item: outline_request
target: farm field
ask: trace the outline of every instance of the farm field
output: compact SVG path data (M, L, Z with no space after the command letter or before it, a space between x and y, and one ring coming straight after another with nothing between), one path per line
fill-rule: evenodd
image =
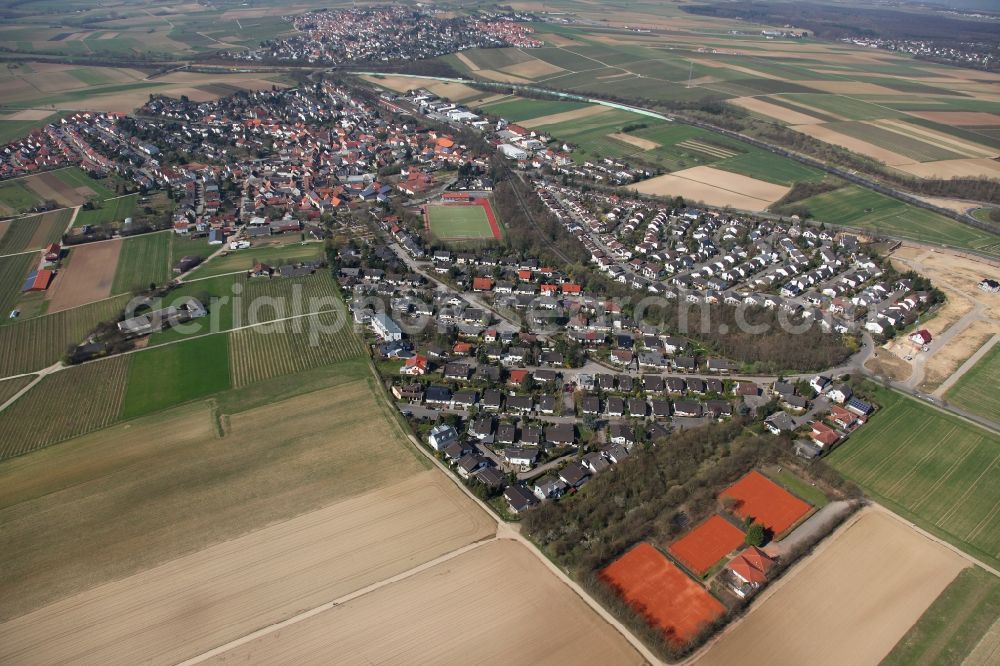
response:
M117 419L125 386L129 357L117 357L64 370L45 377L0 414L0 460L25 454L46 446L105 427Z
M642 181L625 187L643 194L662 196L680 196L690 203L701 202L710 205L722 207L731 206L740 210L761 211L765 210L785 195L790 188L706 166L692 168Z
M469 240L499 240L499 228L494 220L490 219L491 210L487 201L481 204L455 204L427 205L426 210L427 221L432 234L437 238L444 241Z
M530 120L583 109L588 109L594 106L583 102L559 100L542 100L517 98L487 104L477 107L488 113L498 115L511 122L517 123Z
M353 358L362 358L364 350L344 312L339 311L296 320L277 322L277 327L266 326L243 329L231 333L229 345L232 387L236 388Z
M14 308L21 296L21 290L26 278L38 260L37 256L30 254L23 254L6 257L0 257L0 316L6 317Z
M874 388L876 402L882 407L867 424L831 454L828 462L877 500L901 515L992 566L1000 565L1000 523L997 512L1000 505L1000 436L887 389Z
M916 532L897 519L879 511L866 508L817 548L815 552L785 575L749 612L698 659L699 666L712 666L737 663L814 664L820 666L848 664L878 663L967 564L966 559ZM818 614L824 618L823 623L802 621Z
M806 502L794 496L757 471L751 472L721 492L720 497L733 499L732 512L739 517L761 523L777 539L810 512L812 507Z
M676 645L682 646L696 637L702 630L724 614L725 610L722 604L700 585L696 583L668 560L652 546L646 543L640 543L601 571L600 577L608 584L639 614L646 618L649 623L662 629Z
M403 93L417 89L425 89L434 94L454 102L467 102L479 98L484 98L490 94L460 83L430 80L404 76L360 76L362 80L396 92Z
M882 662L882 666L906 666L919 663L946 663L985 666L990 658L988 651L992 648L994 658L998 645L997 622L1000 617L1000 578L978 567L971 567L962 571L931 605ZM984 653L985 659L976 659L974 654Z
M669 546L668 551L690 570L700 576L706 575L712 567L724 557L740 546L744 544L744 533L721 516L714 515L693 529Z
M39 113L29 109L29 111L0 115L0 143L8 143L26 136L36 129L58 120L59 114L43 110ZM22 113L32 117L19 117Z
M126 218L133 214L139 195L139 193L105 200L100 204L100 208L90 210L80 209L73 227L80 227L88 225L99 226L111 226L120 227Z
M95 303L0 326L0 377L40 370L60 360L70 344L78 344L98 323L118 317L128 299L123 296L103 300Z
M201 278L242 271L249 271L255 263L260 262L276 267L284 263L311 260L321 258L323 254L323 247L321 243L310 242L294 245L253 247L243 250L229 251L224 255L220 255L196 268L184 279L191 281Z
M121 411L121 418L128 419L140 416L230 388L228 336L220 334L212 334L190 340L141 351L131 355L127 385Z
M168 232L146 234L124 238L121 242L121 249L111 291L115 294L130 292L136 289L146 288L152 283L160 285L171 278L171 268L169 264L171 236L175 235Z
M33 381L34 375L29 375L0 380L0 404L4 403L15 395Z
M509 539L492 540L410 577L341 604L301 622L222 653L208 663L276 662L285 659L304 664L337 662L386 663L409 661L417 654L430 663L462 662L472 652L481 663L504 662L638 664L644 661L616 631L595 616L571 590L554 578L525 546ZM463 631L439 633L441 623L463 626ZM524 605L530 599L530 616Z
M72 215L72 209L67 208L41 214L13 219L6 226L5 230L0 237L0 254L8 254L35 249L40 249L51 243L60 241Z
M899 201L855 185L849 185L842 188L821 194L796 202L795 206L809 211L811 218L829 224L842 224L909 239L936 243L950 247L974 249L993 255L1000 255L1000 248L996 236L927 210L915 208Z
M996 391L997 379L1000 375L1000 345L995 344L990 350L949 389L945 396L948 402L974 413L989 418L995 418L1000 411L1000 398Z
M4 181L0 183L0 214L12 215L28 211L46 202L51 202L60 207L72 207L80 205L89 199L103 200L114 196L113 192L107 189L101 180L91 178L78 168L74 166Z
M107 298L113 294L112 285L123 244L120 239L73 246L68 252L68 256L63 260L64 265L57 273L45 296L48 301L47 312L53 313L84 305Z

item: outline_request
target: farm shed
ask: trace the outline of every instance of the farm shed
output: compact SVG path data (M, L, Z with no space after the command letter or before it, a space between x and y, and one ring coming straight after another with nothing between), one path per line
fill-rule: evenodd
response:
M21 292L37 292L47 290L54 276L54 272L47 269L34 271L28 275Z

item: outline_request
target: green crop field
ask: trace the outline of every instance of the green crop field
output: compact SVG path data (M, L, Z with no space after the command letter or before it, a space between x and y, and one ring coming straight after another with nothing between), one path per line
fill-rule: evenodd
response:
M853 137L900 154L920 162L941 160L960 159L966 156L957 152L951 151L920 139L915 136L907 136L876 126L860 122L851 121L827 123L826 126L845 135Z
M108 426L118 418L130 357L120 356L66 369L47 376L0 414L0 460L23 454Z
M242 250L228 251L226 255L220 255L201 265L189 274L188 280L242 271L249 271L257 261L275 267L291 262L297 262L318 259L323 256L324 249L321 243L309 242L300 244L277 246L269 246ZM174 261L180 258L175 256Z
M170 232L159 232L129 237L122 240L122 245L112 287L111 293L119 294L147 288L152 282L160 286L170 278L171 272L168 262L170 249Z
M128 296L124 295L55 313L9 323L5 318L1 320L0 331L0 377L40 370L60 360L66 352L69 345L78 344L101 322L117 318L128 301Z
M797 182L812 182L822 180L824 176L823 172L799 163L793 160L762 150L754 148L745 154L722 160L714 165L718 168L782 185L791 185Z
M894 511L994 567L1000 566L1000 523L997 519L997 510L1000 505L1000 435L978 427L924 403L890 390L868 385L881 409L863 426L828 456L828 463L865 489L868 494Z
M82 187L90 188L95 194L95 198L103 201L117 196L114 191L114 187L112 179L100 179L92 178L85 172L76 166L68 168L62 169L52 172L57 176L59 180L73 188Z
M853 185L848 186L796 202L795 207L808 209L810 217L829 224L842 224L908 239L935 243L952 247L973 249L1000 257L1000 237L964 224L930 211L912 206L884 195Z
M25 184L25 179L20 178L0 183L0 214L11 215L20 212L27 212L39 204L39 196L27 188Z
M299 319L279 322L274 326L255 327L232 332L230 336L230 363L233 387L237 388L353 358L363 358L364 348L353 330L352 324L343 307L336 313L329 312Z
M931 605L882 661L880 666L910 666L914 664L987 664L1000 648L1000 635L995 624L1000 616L1000 578L979 567L972 567L962 571ZM974 650L978 653L967 661Z
M518 122L587 107L588 103L580 102L549 100L519 99L513 99L498 102L479 107L484 111L490 114L498 115L511 122Z
M847 96L822 93L791 93L784 96L800 104L850 120L867 120L902 117L904 114L888 107Z
M516 48L499 48L483 49L475 48L463 51L463 54L482 69L499 69L513 65L534 60L532 56L527 54Z
M945 398L948 402L974 413L989 418L996 419L1000 413L1000 397L997 390L997 379L1000 374L1000 343L995 345L946 392Z
M106 200L101 203L99 208L91 210L80 210L74 223L74 227L81 227L87 225L110 225L121 226L125 219L133 214L139 195L135 194Z
M11 220L5 232L0 237L0 254L11 254L27 250L40 249L51 243L60 241L72 214L72 209L62 209Z
M171 267L184 256L200 256L203 260L217 250L218 246L213 246L209 244L207 238L189 238L172 232L170 235L169 262Z
M6 257L0 257L0 317L6 317L21 297L21 289L26 278L38 259L37 255L29 254L22 254Z
M427 210L431 232L437 238L443 240L468 239L494 239L484 207L476 205L428 205Z
M0 143L8 143L26 136L34 129L43 127L48 124L55 121L60 117L58 113L54 113L44 118L37 120L20 120L0 119Z
M127 386L121 412L122 419L129 419L216 393L230 388L228 335L216 334L176 343L142 350L131 355Z

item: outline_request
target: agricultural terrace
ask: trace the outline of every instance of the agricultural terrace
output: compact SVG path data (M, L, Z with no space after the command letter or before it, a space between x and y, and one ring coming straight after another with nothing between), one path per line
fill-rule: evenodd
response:
M70 368L45 377L0 414L0 460L25 454L46 446L105 427L117 419L125 387L128 363L128 357L119 357Z
M1000 646L1000 578L979 567L971 567L962 571L925 612L896 645L886 658L881 662L881 666L903 666L938 663L977 665L984 666L996 658Z
M128 383L121 409L121 417L126 420L225 390L230 387L228 336L220 334L211 334L194 339L140 351L129 355Z
M724 500L733 501L732 512L741 517L761 524L770 531L774 538L778 538L808 514L812 508L808 503L796 497L757 471L752 471L721 492L720 497Z
M808 217L828 224L847 225L903 238L936 243L949 247L968 248L1000 257L1000 243L994 235L927 210L916 208L881 194L853 185L848 186L795 202L794 209L808 211Z
M314 242L304 242L300 244L254 247L242 250L225 250L211 260L202 264L184 278L187 282L206 277L251 270L256 263L264 263L276 268L283 264L317 259L323 256L324 249L322 243ZM174 261L184 255L174 255Z
M60 241L72 216L73 210L66 208L37 215L17 218L4 223L0 221L0 254L7 254L43 248L51 243Z
M502 236L500 227L489 201L485 199L477 199L470 203L452 203L426 206L426 222L431 233L438 239L444 241L479 240L500 240Z
M269 325L242 329L231 333L229 345L232 387L237 388L354 358L363 358L364 350L350 323L346 323L344 311L333 313L328 312L298 319L277 322L275 326Z
M661 629L675 645L682 646L690 642L704 629L724 615L725 607L701 586L691 579L648 543L640 543L604 569L600 574L602 579L614 588L620 596L652 625Z
M60 360L70 344L77 344L101 322L117 318L128 300L126 294L60 312L0 325L0 377L40 370Z
M0 314L5 318L17 303L21 296L21 289L28 274L38 261L38 256L31 254L21 254L7 257L0 257Z
M863 488L868 494L898 513L992 566L1000 566L1000 522L997 517L1000 506L1000 436L891 390L868 385L881 409L860 429L830 455L828 462Z
M152 233L123 238L111 293L119 294L147 288L151 283L161 285L172 277L169 263L170 253L170 236L175 235L168 232Z
M989 418L995 418L1000 412L1000 396L997 391L997 379L1000 375L1000 344L994 344L992 348L949 389L945 395L948 402L982 416Z
M744 532L719 515L714 515L673 543L668 549L669 553L678 559L687 568L700 576L704 576L725 556L744 544Z
M782 580L703 654L698 663L707 666L728 666L732 664L812 664L830 666L841 664L878 664L963 568L969 565L960 554L920 534L898 518L874 509L865 509L822 543L810 557L784 574Z

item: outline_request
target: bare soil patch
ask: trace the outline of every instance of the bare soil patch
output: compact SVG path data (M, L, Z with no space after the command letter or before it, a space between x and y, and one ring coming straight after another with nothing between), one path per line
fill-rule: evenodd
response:
M542 33L534 35L536 38L560 47L579 45L577 41L563 36L551 33Z
M1000 178L1000 162L990 159L955 159L920 163L898 164L893 166L902 171L923 178L940 178L947 179L957 177L973 177Z
M902 358L898 356L892 351L884 347L879 347L876 354L865 363L866 368L877 375L884 377L888 377L895 381L905 381L912 375L912 366Z
M701 201L709 205L728 206L746 210L763 210L782 197L790 188L755 179L745 176L706 166L699 166L646 180L628 187L647 194L675 196L679 195L692 202Z
M954 199L939 197L917 197L922 200L945 209L963 213L967 212L971 209L982 207L980 203L965 201L958 199Z
M517 124L527 128L533 128L561 123L574 120L577 120L603 114L612 110L608 107L597 105L592 105L576 109L534 118L523 121Z
M530 79L496 70L486 69L480 69L475 71L474 73L483 78L495 81L510 83L521 83L530 84L534 82Z
M707 67L728 69L746 74L756 78L761 78L773 80L782 80L781 77L750 68L737 65L723 61L707 59L693 58L687 58L687 60Z
M536 59L502 68L503 72L517 76L528 78L536 78L565 71L563 68L552 64L545 61Z
M995 324L984 321L974 321L947 345L937 351L926 363L924 377L919 389L924 392L932 392L936 389L949 377L971 356L999 331Z
M654 141L619 132L617 133L613 133L606 135L609 137L637 147L643 150L653 150L660 147L660 144Z
M914 531L891 516L872 510L866 510L844 527L802 565L787 574L740 622L697 660L701 666L744 663L835 665L850 664L876 664L884 657L967 563L961 556ZM823 618L814 622L808 618Z
M920 112L910 112L911 115L932 121L948 125L967 126L995 126L1000 125L1000 115L987 112L949 111L922 111Z
M495 533L495 522L461 495L452 482L436 471L426 471L402 483L344 501L206 549L120 581L112 582L0 625L0 660L10 663L27 659L50 663L87 661L99 663L175 662L238 637L268 623L282 620L295 613L337 598Z
M792 129L822 141L843 147L855 152L881 161L890 166L910 165L915 163L913 159L882 147L838 132L822 124L808 124L804 125L793 125Z
M821 123L819 119L769 102L763 99L751 97L743 97L728 100L726 102L791 125L803 125Z
M60 180L54 172L47 172L24 179L26 187L37 194L42 200L53 200L63 206L68 207L80 205L87 200L87 195L82 194L80 190ZM89 190L90 195L94 192Z
M558 581L523 544L510 540L495 540L415 575L376 590L218 656L212 664L293 662L299 664L359 663L456 663L472 661L479 663L559 663L638 664L643 660L612 627L603 622L568 588Z
M452 82L439 82L403 76L390 76L380 77L364 76L363 79L377 85L397 92L404 93L411 90L424 88L437 95L456 101L462 101L482 96L483 92L470 87L464 84Z
M48 312L52 313L90 303L110 296L122 244L121 239L77 246L71 249L66 268L59 271L47 294L49 302Z

